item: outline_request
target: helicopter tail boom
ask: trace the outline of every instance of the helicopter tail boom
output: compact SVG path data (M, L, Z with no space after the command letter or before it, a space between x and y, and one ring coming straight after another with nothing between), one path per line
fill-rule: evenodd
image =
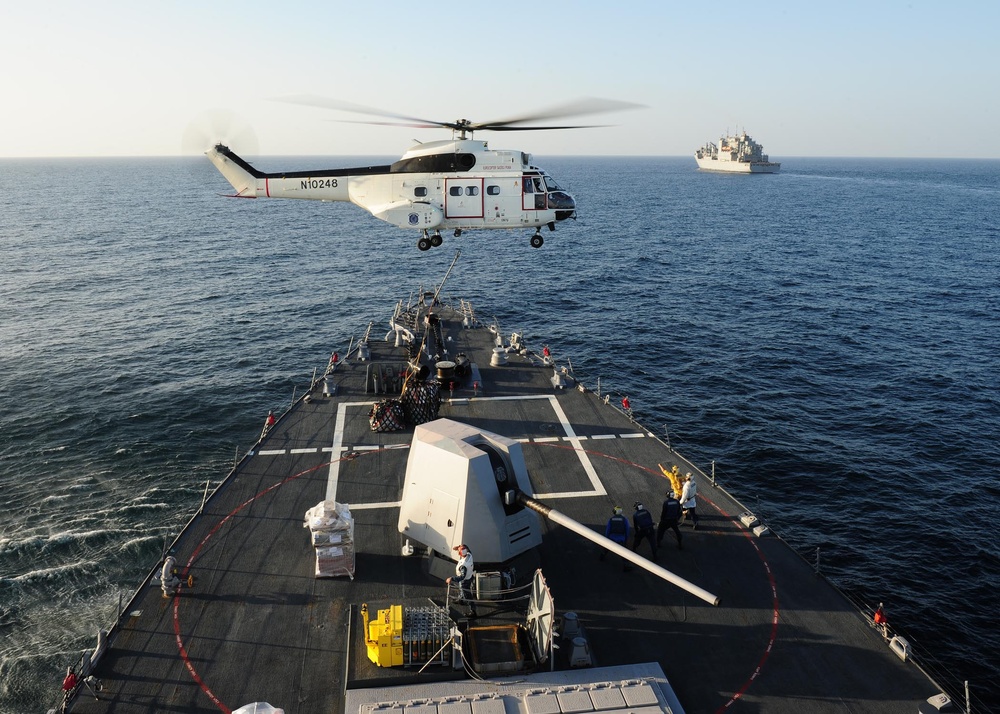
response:
M211 161L233 187L235 191L234 197L245 197L256 198L258 194L258 179L262 179L265 175L253 167L222 144L217 144L205 153Z
M266 173L258 170L223 144L217 144L205 154L233 187L236 192L229 197L258 198L287 198L329 201L351 201L349 189L352 172L375 173L382 171L387 172L389 167L368 167L363 169L327 170L313 172L307 171L297 171L274 173Z

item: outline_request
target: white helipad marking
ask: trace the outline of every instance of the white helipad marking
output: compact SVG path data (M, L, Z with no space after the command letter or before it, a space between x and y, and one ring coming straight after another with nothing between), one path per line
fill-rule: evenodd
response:
M631 438L644 438L648 435L645 433L626 433L620 435L620 438L626 439Z
M554 394L525 396L479 397L466 401L519 401L545 399L549 401L556 416L563 428L566 436L538 437L534 438L526 437L515 439L518 443L544 443L566 441L574 445L574 450L592 486L592 490L542 494L537 497L554 498L574 498L606 495L607 493L588 455L579 443L587 439L614 439L616 435L603 435L587 437L577 435ZM369 451L383 449L409 448L409 444L400 444L388 446L359 445L351 447L345 447L343 442L347 410L351 407L370 407L376 402L343 402L339 404L335 424L332 447L323 447L322 451L331 453L331 461L326 494L326 500L335 500L339 483L340 456L347 451ZM398 506L399 502L384 502L368 504L351 504L351 509L389 508Z
M287 451L284 449L278 449L276 450L261 450L256 453L259 455L284 455Z
M336 500L337 489L339 482L340 461L339 456L343 449L343 440L347 408L353 406L371 406L376 402L343 402L338 405L332 447L331 445L332 459L328 479L326 500Z
M314 447L312 448L298 448L289 450L291 454L317 453L318 448Z
M607 492L599 478L589 456L580 444L569 420L555 396L547 395L551 405L571 442L575 446L574 451L577 455L588 477L595 492L590 495L606 495Z
M594 440L601 440L614 439L618 436L614 434L604 434L602 435L592 435L590 438Z

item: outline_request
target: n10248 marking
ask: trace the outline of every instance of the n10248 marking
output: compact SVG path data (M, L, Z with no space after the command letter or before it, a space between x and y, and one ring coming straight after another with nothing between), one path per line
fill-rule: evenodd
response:
M329 178L325 179L306 179L301 181L301 189L334 188L338 188L338 180L335 178Z

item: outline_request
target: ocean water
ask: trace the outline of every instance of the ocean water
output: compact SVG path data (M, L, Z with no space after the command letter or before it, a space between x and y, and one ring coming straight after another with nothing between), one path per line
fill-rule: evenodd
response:
M992 625L1000 600L1000 545L995 526L1000 507L1000 161L787 158L778 176L730 176L700 173L689 158L537 157L579 203L579 219L562 224L539 251L529 248L527 231L471 233L424 254L416 250L416 234L394 228L347 204L225 200L228 186L205 159L0 159L0 713L40 712L55 704L62 672L79 659L212 487L255 440L268 410L284 410L331 354L361 336L373 318L378 336L396 299L439 282L459 247L463 252L443 292L470 298L480 314L571 361L580 379L630 400L638 418L719 479L811 561L819 548L822 570L862 605L884 602L892 626L905 634L940 681L956 691L969 679L974 711L1000 710L1000 632ZM387 157L260 159L263 169L369 164Z

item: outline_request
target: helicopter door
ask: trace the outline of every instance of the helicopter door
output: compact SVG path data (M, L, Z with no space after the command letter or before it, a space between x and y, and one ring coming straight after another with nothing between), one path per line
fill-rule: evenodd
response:
M481 220L484 216L483 179L445 179L445 217L449 219L464 218L477 218Z
M537 175L524 175L522 178L522 206L523 210L544 210L546 207L546 196L544 184L541 176Z

